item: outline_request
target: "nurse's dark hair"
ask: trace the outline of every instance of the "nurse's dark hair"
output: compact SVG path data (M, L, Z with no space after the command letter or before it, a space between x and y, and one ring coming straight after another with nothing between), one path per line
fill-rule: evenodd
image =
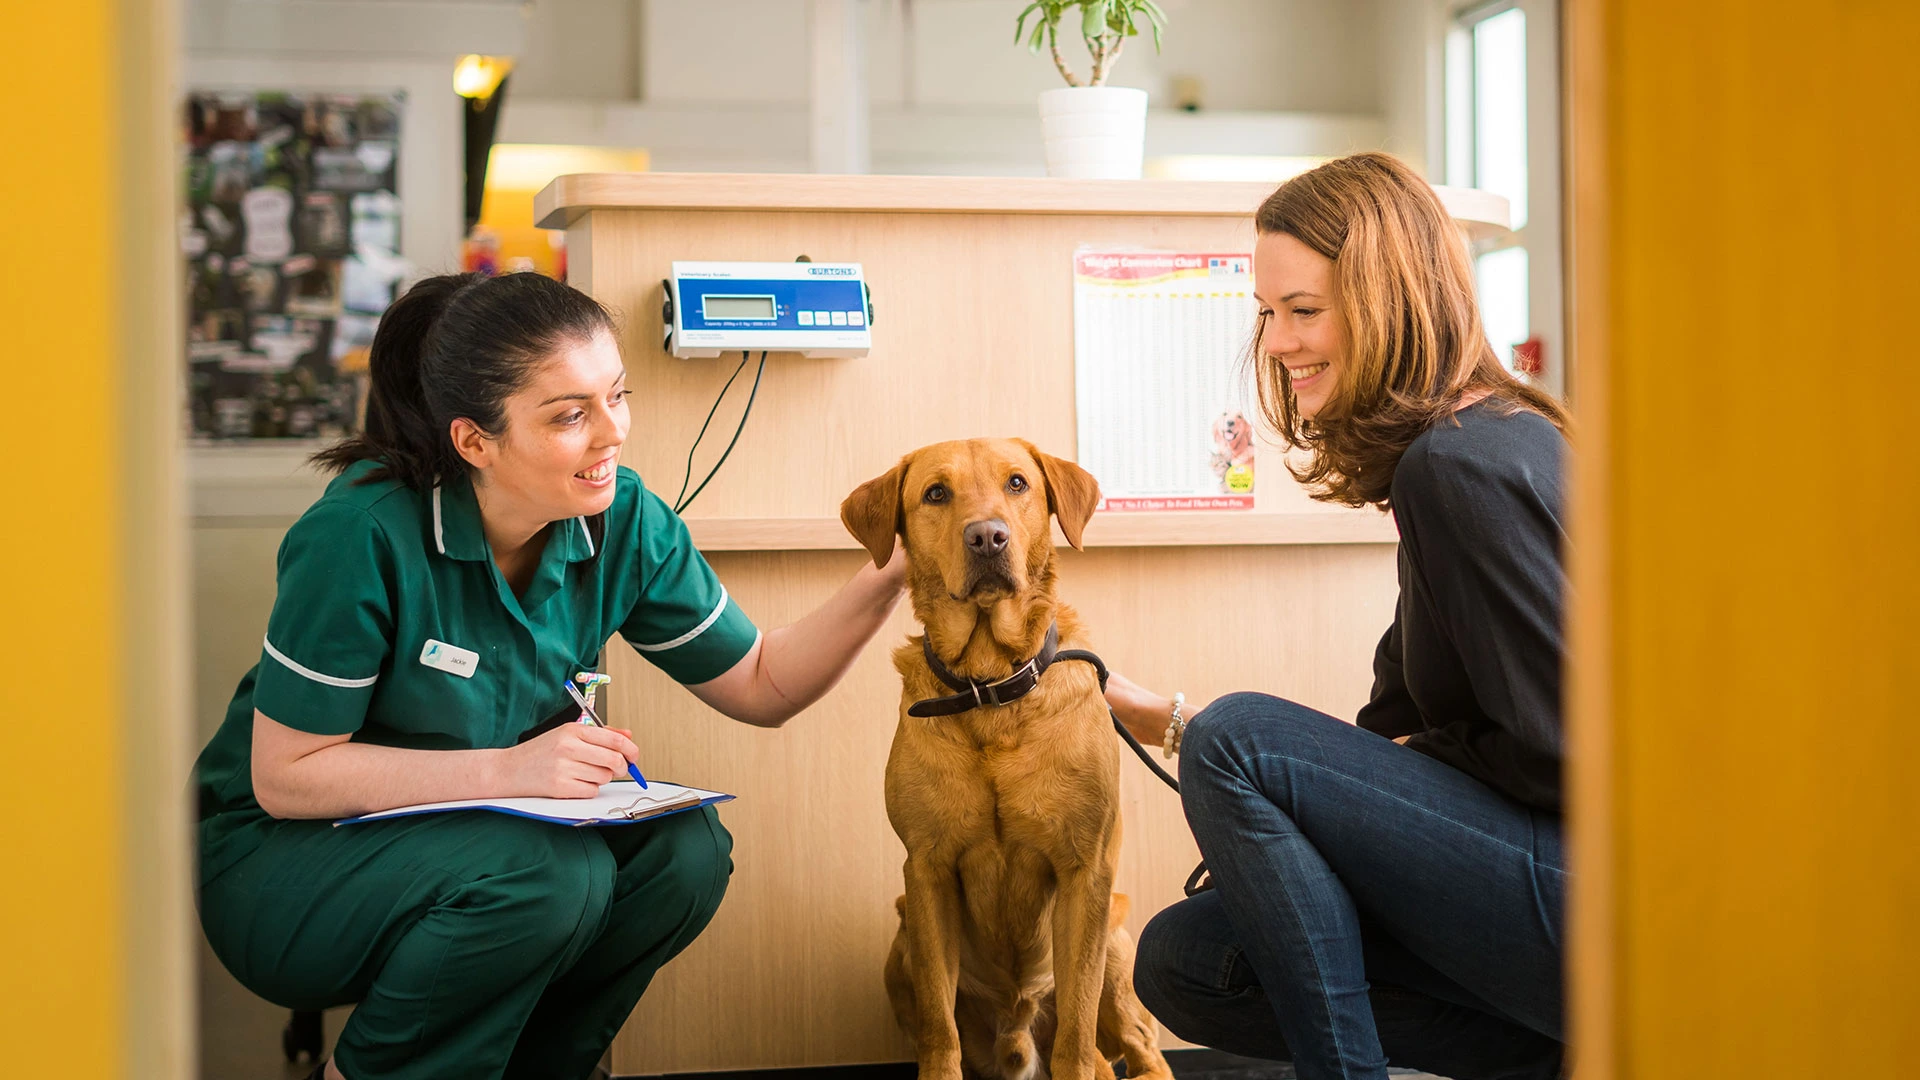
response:
M313 460L324 469L338 472L367 459L383 463L360 482L394 478L421 492L467 473L468 467L453 445L450 431L453 420L464 418L492 437L506 432L505 400L527 385L537 368L558 350L613 330L609 312L585 293L545 276L529 272L493 277L475 273L434 276L416 283L384 313L374 336L369 362L371 382L363 432L315 454Z

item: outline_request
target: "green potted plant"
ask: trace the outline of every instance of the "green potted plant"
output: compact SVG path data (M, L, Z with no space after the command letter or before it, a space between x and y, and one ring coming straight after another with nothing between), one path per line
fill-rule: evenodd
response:
M1104 85L1129 38L1137 35L1143 25L1150 30L1157 52L1167 16L1152 0L1034 0L1018 15L1015 40L1037 56L1045 48L1068 86L1041 92L1040 109L1048 175L1057 177L1133 179L1141 175L1147 95L1142 90ZM1078 30L1093 64L1084 83L1060 52L1060 35Z

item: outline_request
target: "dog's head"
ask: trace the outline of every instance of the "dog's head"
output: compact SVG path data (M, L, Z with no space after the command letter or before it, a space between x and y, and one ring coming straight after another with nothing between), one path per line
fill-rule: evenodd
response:
M1213 435L1216 446L1231 460L1245 453L1251 443L1251 426L1239 411L1227 411L1215 419L1213 426Z
M934 444L912 452L888 472L859 486L841 505L842 521L882 567L891 559L896 535L904 540L909 582L917 597L984 606L1027 593L1046 572L1054 555L1049 519L1057 516L1066 539L1077 549L1100 495L1096 480L1077 464L1042 453L1025 440L975 439Z

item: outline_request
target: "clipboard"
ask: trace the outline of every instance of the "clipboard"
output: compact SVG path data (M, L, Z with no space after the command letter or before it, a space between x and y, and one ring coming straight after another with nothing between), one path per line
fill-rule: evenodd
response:
M405 806L336 821L336 827L425 814L477 810L496 812L575 827L633 824L732 800L734 795L658 782L644 790L627 778L602 785L597 796L580 799L525 797L459 800Z

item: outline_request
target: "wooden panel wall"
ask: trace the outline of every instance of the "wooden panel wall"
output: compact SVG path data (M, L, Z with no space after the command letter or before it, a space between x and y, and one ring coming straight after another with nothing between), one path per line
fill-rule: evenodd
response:
M627 650L611 649L615 714L633 727L650 774L740 793L722 814L736 841L736 870L728 898L705 935L659 977L616 1044L615 1066L623 1074L909 1059L884 996L879 971L895 927L904 851L886 821L881 791L885 761L897 719L899 684L887 655L914 628L904 606L838 689L779 731L756 730L713 713ZM1062 592L1096 628L1096 648L1110 666L1150 685L1203 698L1238 689L1267 689L1350 719L1365 699L1372 646L1391 617L1394 592L1391 545L1151 549L1067 553L1062 564ZM1175 899L1198 856L1174 795L1128 753L1121 760L1124 840L1119 889L1133 897L1132 932ZM802 615L857 569L862 556L844 552L740 553L714 555L713 565L759 624L776 627Z
M725 468L688 517L831 519L848 490L925 442L980 435L1023 435L1055 454L1075 454L1070 257L1076 244L1245 251L1253 241L1248 217L598 210L570 229L571 259L590 291L621 311L635 422L624 460L669 498L678 489L687 449L708 406L739 359L676 361L660 352L660 282L673 259L862 261L873 287L876 314L873 355L856 361L772 357L751 420ZM833 695L777 732L726 722L619 647L612 650L612 714L636 730L651 773L740 793L722 814L738 841L733 889L710 930L656 982L615 1046L620 1074L903 1060L909 1048L894 1028L880 982L904 854L883 817L881 775L896 719L898 684L886 654L911 631L904 608ZM1200 698L1242 688L1275 691L1350 718L1367 695L1372 647L1389 621L1395 591L1392 544L1105 548L1063 556L1064 595L1087 615L1109 664L1150 685ZM1135 898L1133 930L1175 898L1196 857L1176 798L1129 756L1123 762L1126 841L1121 887ZM780 626L811 609L857 569L861 555L848 551L710 552L721 576L762 627ZM1310 503L1269 455L1262 460L1260 510L1344 513Z

